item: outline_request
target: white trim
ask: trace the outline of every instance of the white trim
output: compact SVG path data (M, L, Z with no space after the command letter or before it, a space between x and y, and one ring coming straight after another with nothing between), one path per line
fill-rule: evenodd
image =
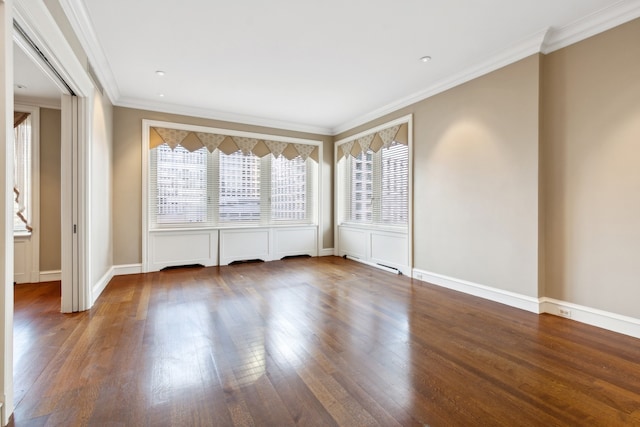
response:
M0 274L3 285L0 294L0 402L4 403L0 409L0 425L7 425L15 408L14 397L13 367L14 359L13 329L14 315L14 288L10 285L14 280L13 197L13 173L14 145L6 142L12 141L14 132L13 125L13 47L12 38L13 34L11 0L0 5L0 115L4 116L0 125L0 132L3 142L0 149L0 187L2 187L3 213L0 213L0 234L3 248L0 252Z
M412 275L414 279L430 283L434 285L457 291L538 314L545 313L567 318L582 323L638 338L640 338L640 319L622 315L555 299L545 297L537 298L442 275L414 268ZM565 313L568 309L569 315L561 314L561 308Z
M552 29L549 39L542 47L541 52L547 54L588 38L640 17L640 2L636 0L623 0L586 16L558 29Z
M411 95L392 102L368 113L348 121L332 129L332 134L336 135L349 130L378 118L394 112L475 79L539 52L548 32L547 27L530 37L503 50L483 62L474 64L469 67L422 90ZM347 142L348 138L339 142ZM371 133L368 130L365 134Z
M414 268L411 276L415 279L427 282L435 285L482 298L538 314L540 313L540 304L538 298L524 295L459 279L427 271Z
M336 135L383 116L443 92L537 53L547 54L575 43L640 17L640 2L636 0L621 0L613 5L590 14L559 29L546 28L492 56L487 60L472 66L436 83L425 89L407 97L398 100L334 127L331 131L332 135Z
M133 274L139 274L143 273L143 267L141 263L135 264L117 265L112 267L113 269L114 276L128 275Z
M91 139L90 134L94 90L94 85L80 61L70 46L64 35L44 3L39 1L17 0L13 3L15 20L32 40L48 61L77 95L77 108L68 111L62 110L62 131L68 133L67 138L63 137L61 149L63 161L62 192L62 201L63 207L72 200L78 202L78 214L77 223L80 236L78 240L77 260L72 260L71 250L74 246L65 241L73 239L71 231L71 215L63 215L63 222L68 221L61 229L62 246L67 249L62 251L63 292L62 307L63 312L90 309L91 293L90 275L91 271L90 237L88 231L90 227L90 213L89 198L90 173L88 169ZM78 174L76 181L71 180L71 155L77 156ZM74 266L79 279L70 282ZM76 303L69 303L64 300L77 295ZM77 142L78 150L71 150L72 141ZM73 104L68 101L60 104L69 107ZM71 197L71 193L77 185L78 192ZM69 171L64 167L65 160ZM68 159L64 159L65 154L69 155ZM65 291L65 286L72 288Z
M348 121L332 128L302 124L181 105L163 104L147 100L126 97L121 98L117 83L105 54L98 40L83 2L79 0L60 0L60 4L71 25L113 104L117 106L207 118L218 120L328 135L335 135L459 85L536 53L549 53L607 30L636 18L640 16L640 3L636 0L623 0L586 16L558 29L545 28L498 53L488 60L474 65L458 73L408 97L397 100L371 112Z
M563 317L568 317L572 320L598 327L611 331L631 336L636 338L640 338L640 319L605 311L576 304L544 297L540 299L541 312L547 313ZM570 316L564 316L560 314L560 309L566 310L570 310Z
M61 270L55 270L51 271L41 271L39 274L39 282L43 282L60 281L61 279Z
M92 286L90 306L94 306L93 305L102 293L109 283L114 276L114 268L110 267L97 283Z
M77 0L59 0L60 4L67 18L83 49L87 55L95 73L99 80L112 104L120 98L120 92L116 80L106 56L99 42L92 25L83 1Z
M318 256L335 256L336 252L334 248L323 248L325 249L321 249L318 253Z
M44 2L39 1L35 2L28 0L14 0L14 18L31 38L38 47L78 96L90 96L93 90L93 84L79 60L66 40L64 35L49 12Z

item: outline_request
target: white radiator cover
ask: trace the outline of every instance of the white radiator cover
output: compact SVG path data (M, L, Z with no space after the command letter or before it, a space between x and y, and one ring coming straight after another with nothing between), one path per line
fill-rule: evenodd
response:
M227 265L234 261L238 261L259 259L265 261L278 260L286 256L305 255L318 256L317 231L317 226L302 226L298 227L273 227L238 229L220 229L220 265Z
M396 231L390 230L370 229L360 226L339 225L338 230L338 252L339 256L347 255L368 264L375 264L396 269L406 275L411 275L411 270L409 256L409 239L407 231Z
M205 229L201 230L191 230L149 231L149 247L147 265L147 271L158 271L165 267L187 265L200 264L204 266L213 266L218 265L218 230Z
M261 227L229 228L214 229L164 230L149 230L147 258L145 271L158 271L165 267L198 264L206 266L227 265L235 261L253 260L257 259L267 261L278 260L286 256L306 255L313 256L318 256L318 226Z

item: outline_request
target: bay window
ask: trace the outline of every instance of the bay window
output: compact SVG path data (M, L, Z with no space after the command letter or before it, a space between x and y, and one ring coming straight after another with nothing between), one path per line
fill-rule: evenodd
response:
M315 224L317 160L317 145L293 143L232 136L219 133L209 133L182 131L174 129L151 128L148 179L149 185L148 192L149 228L188 228L225 226L307 224Z

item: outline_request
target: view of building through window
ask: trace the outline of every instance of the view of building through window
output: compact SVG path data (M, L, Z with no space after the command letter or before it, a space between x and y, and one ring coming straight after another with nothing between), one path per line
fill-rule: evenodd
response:
M261 161L257 156L244 155L241 150L229 155L219 152L219 218L220 222L239 221L259 221L261 214L261 184Z
M218 223L250 223L263 224L291 222L298 223L312 223L313 213L312 208L314 191L311 171L315 171L313 160L297 157L290 160L282 156L276 158L270 154L262 158L252 155L246 155L239 151L228 155L216 150L211 154L204 148L191 152L178 145L174 150L164 144L151 150L150 163L150 188L149 201L151 223L161 226L202 225L214 225Z
M408 178L409 154L407 145L399 144L394 144L377 152L369 151L360 153L357 157L349 156L345 165L349 182L346 194L346 210L345 220L352 222L394 225L408 225Z

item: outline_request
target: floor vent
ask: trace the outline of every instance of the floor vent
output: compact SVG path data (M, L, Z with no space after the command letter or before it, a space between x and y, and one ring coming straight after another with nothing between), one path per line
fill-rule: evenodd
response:
M259 259L252 259L250 260L237 260L230 263L227 265L251 264L249 263L260 263L264 262L263 260Z
M199 268L203 268L205 267L201 264L191 264L187 265L171 266L170 266L162 268L160 271L166 271L182 269Z
M304 254L300 255L294 255L286 256L280 259L283 260L293 259L306 258L310 258L311 256L307 254Z
M393 274L402 275L402 272L398 269L397 268L375 263L364 261L357 257L349 255L343 255L343 259L348 259L366 264L367 265L383 270Z

